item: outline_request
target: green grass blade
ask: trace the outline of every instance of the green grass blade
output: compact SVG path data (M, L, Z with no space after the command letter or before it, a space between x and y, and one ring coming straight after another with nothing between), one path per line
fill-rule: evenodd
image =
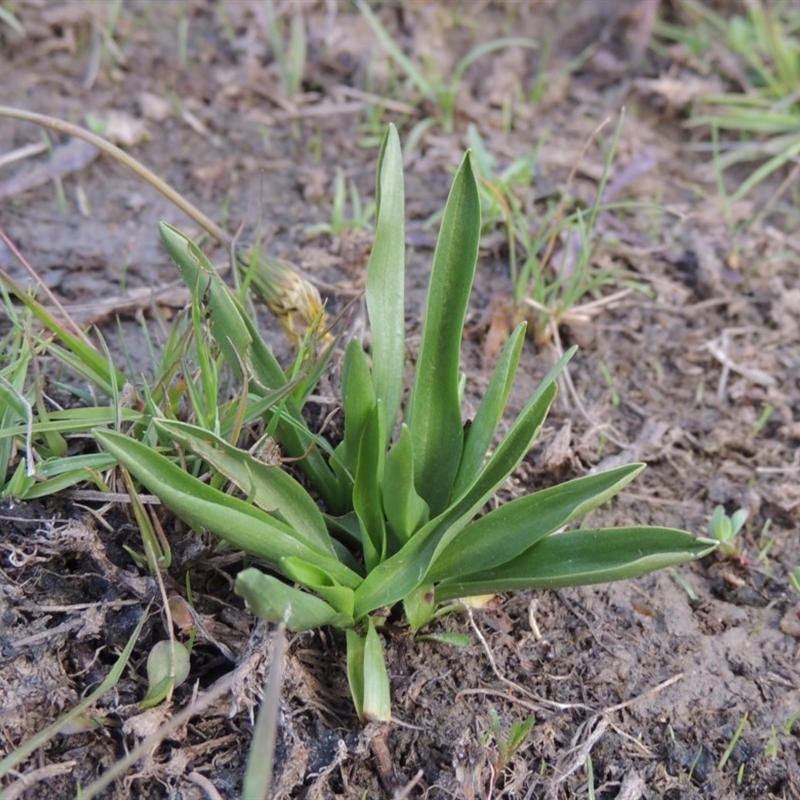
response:
M577 530L547 537L512 561L499 567L451 581L444 581L435 588L437 601L484 594L526 589L548 589L609 582L633 577L662 568L676 565L708 555L717 547L717 541L696 537L685 531L667 528L643 526L600 530Z
M472 49L466 56L459 61L454 70L450 84L453 89L456 90L465 71L470 65L483 56L495 51L512 47L535 48L539 47L534 40L524 37L502 37L481 44Z
M285 629L282 625L274 632L270 664L254 731L243 782L242 796L248 798L268 798L273 774L277 734L280 717L280 696L284 665L284 656L286 645Z
M448 579L454 580L475 571L475 565L481 565L483 571L511 561L534 544L570 522L584 515L616 494L636 477L644 468L645 464L631 464L616 469L579 478L514 500L492 511L468 526L449 542L436 557L426 579L432 582Z
M377 17L364 0L356 0L356 5L370 26L383 47L401 68L423 96L430 100L436 100L436 90L416 67L414 63L403 52L380 22Z
M405 358L405 316L404 293L405 259L405 222L403 165L398 134L395 126L391 124L383 141L379 161L377 187L377 217L375 235L366 277L366 298L371 334L372 376L375 394L383 403L387 423L385 435L386 443L391 435L397 416L402 394Z
M463 426L460 404L459 379L461 341L465 316L474 278L480 235L480 202L468 152L456 175L447 202L434 257L409 419L414 455L417 492L429 503L432 515L441 512L448 502L461 458L463 445Z

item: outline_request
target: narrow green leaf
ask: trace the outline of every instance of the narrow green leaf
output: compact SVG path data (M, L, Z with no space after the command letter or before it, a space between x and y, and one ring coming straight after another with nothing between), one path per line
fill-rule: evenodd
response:
M427 579L434 582L445 579L456 580L460 576L474 572L476 565L480 565L482 571L509 562L537 542L575 519L583 516L619 492L645 468L645 464L631 464L608 471L575 479L516 499L492 511L466 527L435 555Z
M113 364L85 338L71 333L36 298L16 284L4 271L0 269L0 282L21 302L25 305L50 333L63 344L65 349L57 348L49 342L47 346L48 352L70 367L109 397L114 395L114 386L122 386L125 382L125 376L114 368Z
M417 68L413 61L407 57L392 36L381 23L369 6L364 0L356 0L356 5L367 21L377 38L388 53L397 63L420 92L429 100L434 100L436 96L435 88Z
M392 531L399 542L404 543L423 525L429 521L429 509L427 503L419 496L414 485L412 444L408 427L403 423L398 439L386 455L385 466L383 500L385 514Z
M353 505L361 525L363 550L367 572L373 569L385 559L387 550L386 530L382 502L382 495L384 464L384 456L382 416L382 403L377 401L366 421L359 448L358 461L353 491Z
M492 442L506 406L514 381L525 336L526 325L523 321L511 334L496 365L489 385L472 423L467 430L464 441L464 447L452 495L457 496L471 484L482 469L485 457Z
M98 429L93 433L104 449L110 453L169 508L192 527L211 531L232 545L261 558L278 569L282 558L295 556L321 567L342 584L354 588L362 582L361 577L284 523L244 501L225 494L201 482L146 445L120 434Z
M346 629L347 675L351 693L359 721L364 722L364 689L365 683L364 666L365 638L353 629Z
M480 235L480 202L469 154L467 152L455 177L446 206L434 257L412 399L409 424L413 445L417 491L428 503L433 515L440 513L447 505L461 458L463 445L463 427L460 404L459 379L461 341L466 311L474 279Z
M376 721L387 722L391 720L390 683L381 641L374 624L371 618L367 618L367 630L364 645L364 665L363 718L365 722Z
M344 438L336 450L336 455L341 461L351 476L355 476L362 434L375 405L375 395L368 360L360 344L356 339L352 339L347 346L342 371L342 398L345 420Z
M549 589L608 582L630 578L652 571L706 556L719 545L713 540L696 537L683 530L643 526L600 530L576 530L550 536L539 542L512 561L495 568L450 581L444 581L436 587L437 602L461 597L525 589Z
M366 299L371 335L372 377L376 396L382 401L387 422L384 445L388 442L398 414L403 386L405 358L405 316L404 293L405 258L405 222L403 165L399 139L395 126L390 124L382 144L378 165L376 224L374 241L367 271L366 286Z
M444 631L424 634L415 635L415 641L429 641L458 648L465 648L471 646L473 642L472 638L467 634L456 632L448 632Z
M270 623L285 623L288 630L298 632L315 629L327 625L339 626L348 622L347 616L339 613L327 603L319 598L288 585L274 576L267 575L254 568L249 568L239 573L236 578L235 589L236 594L245 599L250 609L259 617Z
M189 449L236 484L256 506L282 520L299 532L301 536L332 556L336 555L322 515L313 499L297 481L280 467L264 464L246 452L234 447L210 432L196 426L176 421L156 420L154 425L172 440Z

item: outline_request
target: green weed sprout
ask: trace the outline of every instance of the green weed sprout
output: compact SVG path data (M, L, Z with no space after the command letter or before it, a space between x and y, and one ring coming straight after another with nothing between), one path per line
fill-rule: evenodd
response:
M511 761L515 755L524 744L535 724L535 715L530 715L523 721L513 721L507 734L503 730L497 711L491 706L489 710L490 722L490 731L484 736L484 743L488 742L490 738L494 739L497 750L494 767L497 774L500 774Z
M333 237L341 235L345 231L358 229L369 230L371 226L370 221L374 215L374 203L364 205L357 187L354 181L350 180L349 193L351 216L347 216L347 202L348 188L343 171L338 167L334 185L334 192L331 210L331 221L308 226L305 232L307 236L315 236L321 234L328 234Z
M734 556L739 554L740 550L738 543L734 541L736 537L746 522L748 514L746 510L740 509L728 517L722 505L717 505L714 510L709 525L709 531L711 538L719 542L719 551L726 556Z
M390 609L400 605L411 630L416 633L433 618L439 606L466 597L521 589L561 587L623 579L709 554L718 543L670 528L633 526L600 530L589 528L563 529L623 489L645 466L637 463L582 477L514 500L480 515L531 448L556 394L556 378L575 352L569 350L548 373L499 441L495 442L518 367L526 325L520 324L508 338L471 425L462 419L460 357L463 327L476 267L480 230L480 199L469 153L463 158L450 191L433 260L419 352L407 401L403 398L406 375L404 182L399 136L392 125L383 140L378 165L375 238L367 270L366 301L371 336L369 353L356 338L347 342L341 375L344 437L335 447L310 431L301 410L313 386L309 380L293 388L252 321L197 246L171 226L161 223L161 237L193 293L202 298L212 334L230 368L260 392L281 393L283 401L270 409L269 430L285 451L297 457L314 493L281 468L262 461L200 425L162 418L152 421L160 441L202 460L213 474L228 479L238 491L225 491L219 482L205 483L160 449L117 430L95 430L100 445L169 508L193 528L210 531L264 563L269 572L252 566L237 575L236 590L258 616L297 632L328 625L345 631L349 683L359 719L388 721L391 717L390 686L379 631Z

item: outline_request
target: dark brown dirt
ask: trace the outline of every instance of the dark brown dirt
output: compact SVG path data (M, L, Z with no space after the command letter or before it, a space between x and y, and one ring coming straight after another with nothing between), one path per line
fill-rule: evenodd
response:
M490 608L444 618L441 628L471 633L475 643L462 651L413 641L400 630L386 640L396 724L360 729L347 699L343 643L329 632L293 637L288 643L274 797L570 798L592 796L600 798L800 798L800 599L787 577L800 562L800 287L796 214L780 195L768 214L749 224L779 184L726 208L705 158L696 152L673 104L645 80L682 67L646 50L648 31L635 22L648 3L546 1L540 3L402 4L381 14L407 52L446 73L474 43L507 33L555 41L541 102L525 101L540 69L537 50L499 50L466 71L452 134L435 122L406 153L410 256L410 343L415 341L434 232L424 222L443 205L452 172L467 145L467 124L475 124L501 166L537 150L534 192L592 200L619 108L628 107L611 175L621 198L643 205L598 219L593 261L641 287L589 316L569 315L558 328L563 343L581 345L570 371L574 391L563 391L537 446L508 489L513 494L625 460L649 461L645 475L592 520L598 524L668 524L704 533L715 504L750 512L738 558L718 558L615 585L495 598ZM362 285L370 237L359 232L309 238L307 226L328 220L337 167L372 197L377 141L386 123L396 121L406 143L415 124L433 114L388 62L358 13L343 3L297 3L306 19L309 50L301 96L285 97L258 2L126 2L110 31L111 3L10 0L24 35L0 23L0 102L86 123L87 115L119 114L133 154L203 209L250 237L259 229L274 254L294 261L319 283L335 311ZM269 633L253 622L230 591L238 562L218 557L175 526L168 591L182 593L189 573L197 609L207 629L192 653L192 675L169 705L141 713L147 652L164 635L163 620L152 611L124 677L73 730L38 750L3 787L8 797L70 798L138 743L151 728L189 703L194 687L207 688L237 668L236 690L137 763L103 797L239 797L257 697L270 656ZM46 502L0 506L0 757L12 751L99 685L158 589L122 549L137 533L120 510L98 519L84 505L59 497ZM98 322L117 353L119 330L135 368L148 369L138 318L166 315L184 296L141 293L174 285L177 273L160 247L156 225L162 218L196 234L177 208L103 156L40 186L3 196L4 183L52 165L45 155L0 168L0 226L77 317ZM507 324L508 259L500 226L482 255L464 355L470 404L485 385L493 335ZM554 343L528 344L513 402L519 408L554 359ZM506 728L534 713L537 723L520 749L507 757L491 733L490 708ZM0 154L42 140L38 128L0 118ZM21 268L1 244L0 266L21 279ZM592 132L609 115L611 124L587 147ZM579 54L590 55L576 71L566 67ZM286 346L272 324L276 350ZM25 791L24 775L40 781Z

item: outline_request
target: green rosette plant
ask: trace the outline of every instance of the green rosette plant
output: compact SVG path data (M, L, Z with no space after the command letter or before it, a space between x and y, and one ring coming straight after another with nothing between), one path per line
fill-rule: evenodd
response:
M203 298L213 335L232 370L246 379L249 392L283 397L264 412L270 431L289 455L297 457L314 493L282 469L224 441L215 431L182 421L154 419L160 446L154 447L116 430L94 432L102 447L175 513L197 530L207 530L262 561L267 569L251 567L237 575L236 590L258 616L298 632L328 625L346 631L347 673L356 709L361 720L391 719L389 682L379 631L388 609L400 604L411 630L417 632L443 606L460 598L519 589L562 587L628 578L709 554L718 544L680 530L658 527L563 530L625 487L645 466L637 463L582 477L524 496L483 514L486 505L529 452L557 393L556 378L575 351L570 351L552 368L500 440L495 442L519 363L526 327L519 325L506 342L473 420L467 425L462 416L461 338L477 261L480 231L480 201L469 153L458 168L446 205L431 272L420 347L409 394L404 401L406 370L404 286L405 257L404 190L401 150L396 129L390 126L379 153L375 239L367 271L366 300L371 335L369 352L354 338L346 344L342 373L343 439L334 447L310 430L300 411L313 386L313 378L291 382L239 303L198 248L174 228L162 223L162 239L196 297ZM165 454L177 448L198 458L239 489L227 493L189 474Z

